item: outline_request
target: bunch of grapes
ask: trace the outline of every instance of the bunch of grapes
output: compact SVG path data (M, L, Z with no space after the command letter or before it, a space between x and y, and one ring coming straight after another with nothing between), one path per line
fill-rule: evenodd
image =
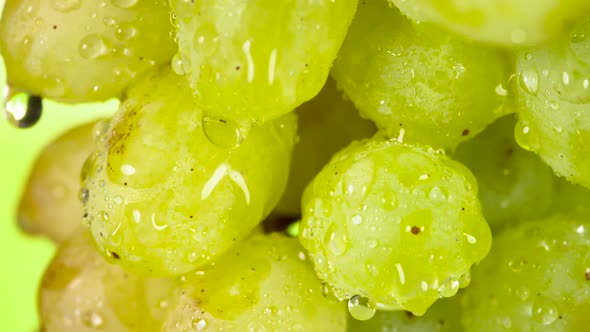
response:
M38 306L43 331L466 331L587 331L590 327L590 3L586 0L314 0L7 0L0 25L0 46L9 78L3 109L10 123L27 128L39 120L45 98L65 103L87 103L116 97L121 103L113 117L74 128L47 146L34 165L17 214L21 230L49 237L60 245L40 284Z

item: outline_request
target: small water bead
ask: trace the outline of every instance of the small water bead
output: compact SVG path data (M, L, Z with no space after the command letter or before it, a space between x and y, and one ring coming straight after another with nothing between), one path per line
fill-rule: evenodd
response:
M534 151L539 148L539 138L537 134L532 132L533 131L526 121L518 121L514 131L515 133L515 137L519 145L526 150L530 151Z
M128 23L122 23L117 29L115 34L116 38L123 41L128 40L134 38L137 34L137 29L132 24Z
M552 300L543 296L537 296L533 302L532 312L532 316L533 320L544 325L549 325L553 323L557 319L559 315L557 308Z
M187 73L182 55L180 53L176 53L171 62L171 66L173 71L177 74L180 75L184 75Z
M90 34L85 37L80 41L79 46L79 52L80 56L86 59L94 59L107 54L109 50L106 40L98 34Z
M204 134L211 143L220 148L225 149L232 149L238 147L245 139L250 128L250 124L241 124L234 121L229 121L221 119L213 119L208 117L204 117L202 122Z
M531 95L536 96L538 92L539 88L539 74L537 70L531 68L527 68L521 72L520 77L520 82L521 86L524 90L526 92Z
M99 313L95 312L90 312L83 315L83 322L87 327L94 328L98 328L102 327L104 323L104 319L103 318Z
M79 194L79 198L80 202L85 203L88 201L89 197L89 192L87 188L83 187L82 189L81 187Z
M205 330L207 326L207 322L203 319L202 318L197 320L198 319L193 320L193 326L196 330L197 331L201 331Z
M331 224L326 234L326 239L325 237L326 245L327 249L335 256L339 256L343 255L346 251L348 246L347 241L346 234L342 233L337 229L336 230L335 224Z
M443 297L451 297L455 295L458 291L460 286L460 284L459 280L452 278L447 280L442 284L438 290L439 290L439 294Z
M376 309L376 304L374 300L364 297L360 295L354 295L349 299L348 304L348 308L349 312L353 318L363 321L371 319L375 315Z
M3 109L6 118L10 124L17 128L28 128L33 126L40 120L42 113L42 98L38 96L34 96L23 92L17 91L7 86L3 99Z

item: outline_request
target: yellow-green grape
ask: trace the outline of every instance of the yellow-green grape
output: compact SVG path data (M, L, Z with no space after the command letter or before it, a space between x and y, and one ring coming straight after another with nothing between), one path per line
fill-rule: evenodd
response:
M548 214L554 195L556 178L551 169L538 156L519 147L514 138L515 116L509 115L499 119L472 140L461 144L454 153L454 157L468 167L474 174L478 182L479 194L485 218L492 227L500 227L510 222L542 217Z
M5 61L9 86L14 89L68 103L96 101L120 97L130 82L156 66L169 62L177 48L169 35L173 28L170 22L168 1L162 0L6 0L0 27L0 49Z
M552 213L565 214L581 220L590 220L590 189L579 185L573 184L561 178L555 181L555 187L553 195L553 201L551 206L549 209Z
M588 15L590 10L590 3L586 0L485 0L389 0L399 7L404 14L419 22L432 22L472 40L508 46L539 44L561 34L569 28L574 21Z
M44 235L56 242L60 242L64 240L76 229L82 224L83 208L79 198L80 188L80 172L85 161L94 149L92 130L94 123L88 123L72 129L57 138L43 149L36 160L21 198L18 210L18 222L21 229L27 233Z
M186 74L194 90L197 100L208 117L240 122L264 121L279 117L315 96L322 88L356 10L357 0L289 0L285 1L267 0L200 0L194 1L170 0L176 21L179 53L174 62L174 69L181 74Z
M369 137L375 133L375 128L372 123L361 118L358 112L350 102L344 99L341 93L337 91L333 80L329 78L326 84L318 96L301 106L297 110L299 126L299 140L293 152L293 159L287 188L275 211L279 214L297 216L301 214L301 197L305 187L329 160L332 155L353 141Z
M420 315L440 297L451 297L465 284L471 265L485 257L491 245L491 232L483 217L477 195L477 183L467 168L445 156L442 152L388 140L372 139L354 143L337 153L308 186L304 194L302 206L303 217L299 237L304 247L309 250L319 276L331 286L339 299L349 299L349 310L354 317L361 320L369 319L374 308L391 309L403 309Z
M581 23L565 37L553 43L536 48L524 50L518 53L517 67L519 74L519 123L515 131L517 141L524 148L535 152L560 175L573 182L590 187L590 52L590 39L586 39L590 32L590 18Z
M505 56L501 51L468 43L436 27L425 25L416 26L401 15L397 9L390 7L386 1L369 0L361 2L356 16L334 66L332 73L340 88L347 94L364 116L372 120L390 135L396 137L400 136L411 142L418 142L442 148L451 148L481 131L496 118L507 112L501 105L507 98L508 68Z
M506 229L500 234L494 237L494 245L488 257L473 270L471 285L464 291L463 312L463 324L466 331L484 332L489 331L545 331L549 332L586 331L590 325L590 243L590 222L563 216L557 216L544 220L535 220Z
M346 310L344 304L326 296L323 291L322 283L315 274L306 254L296 239L274 233L269 235L256 234L217 259L215 263L189 275L183 277L183 282L172 297L162 331L170 332L175 331L327 331L342 332L346 331Z
M101 145L86 167L84 192L87 197L86 208L92 234L100 250L112 261L131 271L151 275L178 275L195 269L229 248L253 230L276 205L286 185L291 154L296 134L296 116L292 114L267 123L263 126L253 125L245 141L236 128L225 122L201 123L202 113L193 102L191 92L185 80L166 68L147 77L128 91L128 96L106 130ZM208 134L225 143L243 141L235 148L224 148L210 142L203 131L206 126Z
M45 332L90 332L99 331L120 332L135 331L140 332L159 331L168 299L173 292L174 282L166 279L143 279L124 271L121 267L107 263L94 247L88 231L74 231L71 237L62 243L44 275L38 295L38 308Z
M349 316L347 332L459 332L463 331L461 324L461 319L460 314L461 310L460 301L460 294L453 297L441 299L434 303L423 316L416 316L409 312L405 311L377 311L374 317L367 321L359 321Z

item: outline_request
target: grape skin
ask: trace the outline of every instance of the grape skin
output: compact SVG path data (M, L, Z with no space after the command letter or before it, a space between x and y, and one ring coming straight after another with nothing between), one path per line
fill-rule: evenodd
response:
M44 235L56 242L62 242L76 229L82 224L83 208L79 198L80 186L80 172L85 161L94 149L92 132L95 122L91 122L71 129L57 138L42 150L36 160L20 199L17 215L20 228L27 233Z
M585 0L542 0L538 1L526 0L472 0L466 1L456 0L389 0L400 8L405 15L419 22L432 22L472 40L495 44L501 46L516 46L537 44L548 41L568 30L572 22L588 15L590 4Z
M294 109L317 94L325 83L332 62L337 54L356 9L357 0L283 0L199 0L195 1L171 0L176 23L180 57L179 73L186 74L194 90L198 102L209 117L240 122L262 122L276 118Z
M261 126L253 125L247 137L237 148L225 148L212 144L204 134L200 110L193 102L190 90L185 81L167 68L152 74L128 91L128 96L104 134L100 146L86 167L84 184L90 196L85 206L91 231L100 251L111 261L139 274L157 276L180 275L205 264L249 234L273 209L285 188L296 131L296 115L291 114ZM224 134L235 133L230 126Z
M548 216L553 199L557 199L554 193L557 180L551 169L538 156L519 147L514 138L513 132L516 122L515 115L509 115L499 119L472 140L462 143L452 156L469 168L474 174L478 182L479 196L482 205L484 216L492 228L499 228L509 223Z
M590 224L585 220L561 216L555 216L544 220L533 220L505 230L494 238L494 244L489 256L478 266L474 268L470 286L465 290L463 306L463 323L465 330L482 332L509 329L516 331L585 331L590 323L590 236L588 232Z
M361 2L356 16L332 70L332 74L338 84L365 117L369 118L392 137L403 135L405 141L424 144L439 148L454 148L458 143L469 139L482 130L496 118L513 110L502 106L507 100L507 89L510 70L507 55L499 50L469 43L430 25L414 25L386 2L373 0Z
M590 77L590 39L586 38L590 31L590 19L580 23L571 33L552 43L535 48L526 49L517 53L517 68L519 75L519 87L518 110L520 122L515 130L516 139L522 147L538 154L559 175L573 182L590 188L590 113L587 108L590 103L590 91L588 84Z
M0 49L5 61L9 84L12 88L61 102L72 103L98 101L121 97L124 90L130 83L151 69L169 62L177 47L168 35L172 29L167 1L155 0L117 0L113 1L91 0L50 1L26 0L7 0L0 25Z
M196 330L227 331L346 331L346 310L343 304L323 295L321 281L316 277L304 251L296 240L276 233L271 235L256 234L219 258L214 265L209 266L187 276L173 296L162 331L192 331Z
M483 218L477 196L477 185L472 175L465 167L434 150L376 138L354 143L337 153L307 187L302 201L303 215L299 236L302 245L309 250L319 276L333 287L337 297L344 300L357 294L373 300L381 307L407 310L420 315L437 299L454 295L469 273L470 266L484 258L489 250L491 239L490 229Z
M46 332L90 332L98 329L113 332L127 332L136 331L140 332L159 331L165 311L161 308L161 301L169 297L175 284L169 279L143 279L133 275L114 265L108 264L100 255L92 245L92 241L87 231L79 229L60 245L56 255L45 272L39 291L39 313Z

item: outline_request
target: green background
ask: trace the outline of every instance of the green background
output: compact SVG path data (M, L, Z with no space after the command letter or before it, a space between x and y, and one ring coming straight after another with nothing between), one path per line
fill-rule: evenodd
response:
M44 269L51 259L55 246L44 238L27 236L19 231L16 222L16 209L22 189L36 156L45 144L65 130L83 122L100 117L115 110L117 106L115 101L102 104L67 106L44 101L44 112L40 122L31 129L19 129L11 127L3 117L0 118L0 246L2 263L0 270L0 293L2 297L0 304L0 331L15 332L30 332L37 331L39 326L36 310L36 298L37 288ZM0 89L4 92L6 77L3 60L0 70ZM4 1L0 0L0 4L3 8Z

